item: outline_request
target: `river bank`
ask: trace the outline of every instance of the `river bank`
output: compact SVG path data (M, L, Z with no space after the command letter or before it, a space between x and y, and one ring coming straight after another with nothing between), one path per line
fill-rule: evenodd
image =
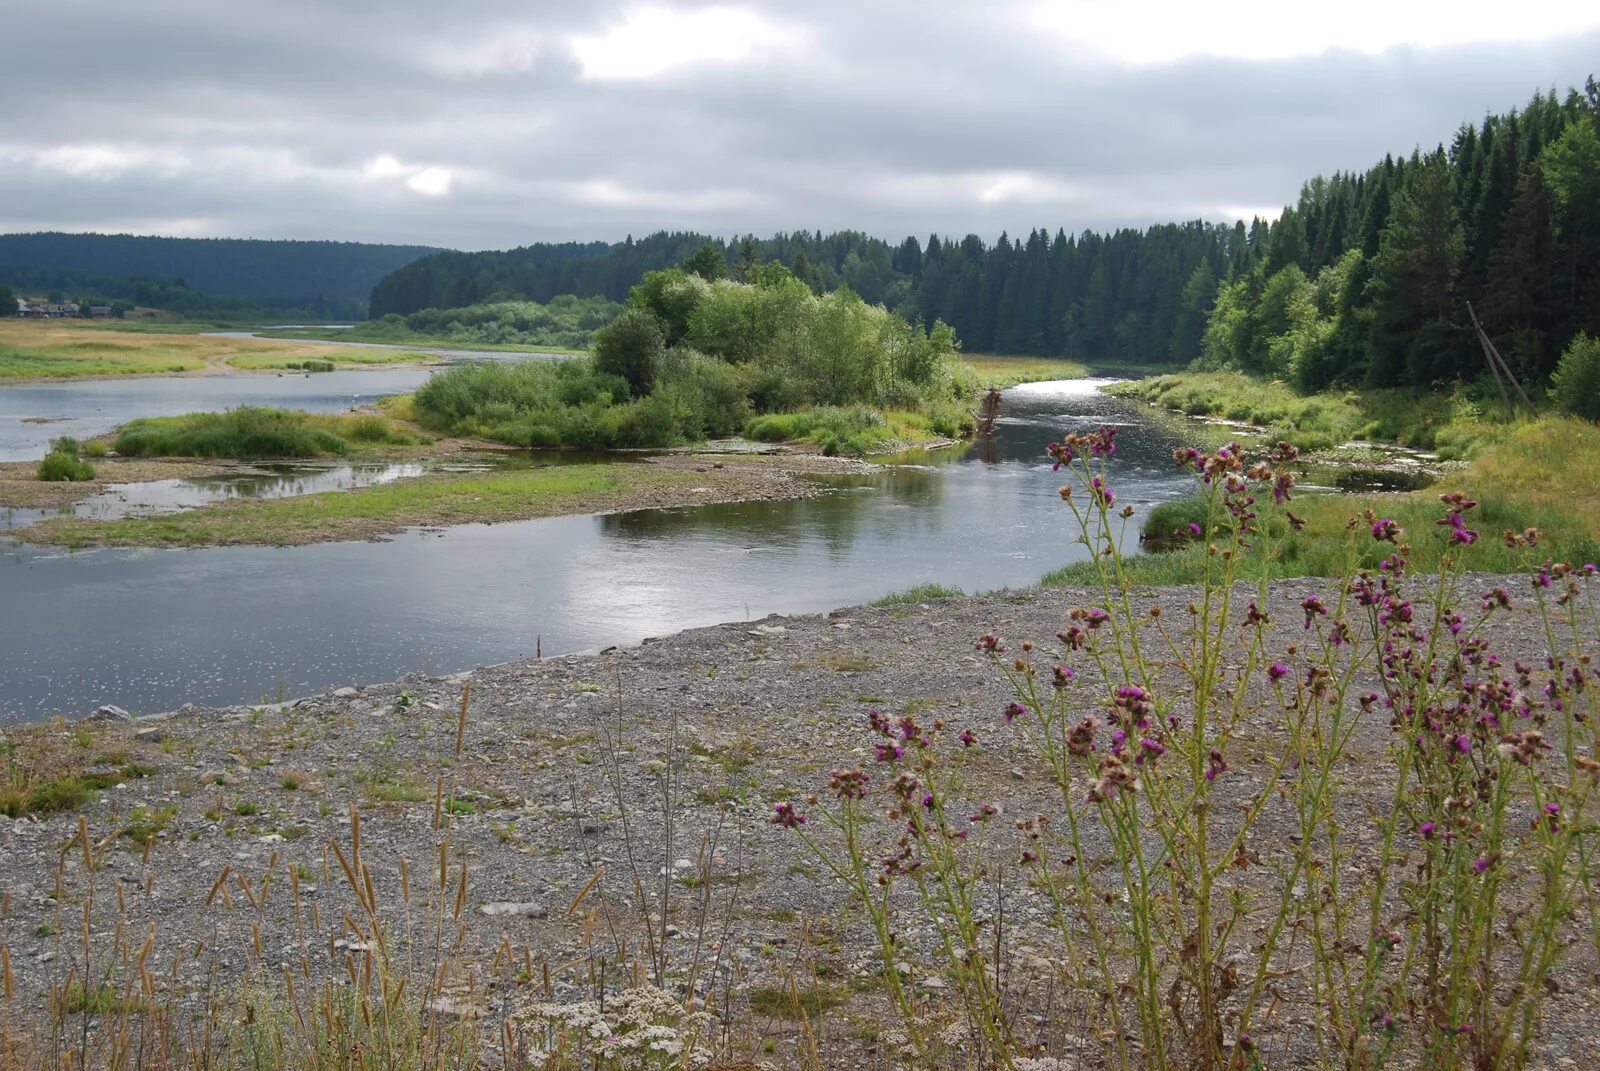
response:
M670 454L633 459L575 460L500 456L519 464L501 466L490 452L450 469L430 450L431 469L377 485L273 498L229 498L180 512L102 520L74 517L48 518L5 534L26 543L77 549L89 547L144 547L301 546L320 542L378 540L410 529L504 522L705 504L796 499L818 494L821 488L800 478L805 475L869 472L865 462L803 454ZM150 479L162 479L159 463L148 463ZM464 448L455 451L456 459L465 459Z
M628 962L647 957L641 918L662 928L666 978L693 986L725 1016L730 1054L801 1067L813 1038L832 1066L855 1066L891 1055L869 933L839 886L769 820L775 805L825 791L829 768L868 762L870 709L973 729L982 742L963 769L963 796L1020 817L1050 807L1051 782L1000 715L1010 691L972 642L986 632L1047 643L1072 608L1095 601L1086 590L1036 591L715 625L596 654L522 660L459 674L344 686L293 702L187 711L134 721L55 722L3 730L11 768L26 771L43 811L0 822L0 886L9 908L0 939L14 972L11 1023L38 1022L48 988L88 977L111 988L96 1008L106 1022L124 997L181 1025L237 1015L240 985L259 1003L291 969L306 993L371 945L333 845L365 862L384 924L424 942L428 877L440 867L440 810L448 817L446 917L460 918L460 938L441 992L428 983L422 943L405 954L421 991L492 1046L500 1019L540 999L573 1000L593 994L598 960L611 963L610 987L626 984ZM1583 939L1546 981L1564 996L1547 1004L1544 1056L1592 1056L1596 958ZM1010 984L1028 990L1051 984L1048 902L1020 881L1005 890ZM1350 749L1362 759L1337 801L1357 825L1391 787L1392 769L1383 761L1386 718L1371 717ZM945 988L931 929L909 917L901 934L906 974L935 1011ZM1267 606L1274 646L1298 639L1301 599L1333 595L1326 580L1275 583ZM1280 743L1270 726L1247 728L1226 783L1248 786L1269 775ZM1320 1013L1288 969L1267 1036L1305 1037ZM1106 1041L1070 1008L1049 1025L1051 1053L1097 1062ZM1502 656L1536 661L1538 620L1522 611L1496 628ZM118 924L147 945L148 991L129 979L112 937ZM1179 620L1193 589L1133 592ZM1009 819L992 827L997 860L1019 848ZM1526 577L1473 577L1469 591L1505 584L1521 603ZM1269 864L1280 854L1269 825L1253 848ZM1239 880L1265 878L1272 866L1244 870ZM82 940L86 910L96 938Z
M211 377L273 372L311 374L311 370L354 369L428 363L438 359L421 351L392 348L342 346L336 343L273 341L241 333L158 332L123 329L116 325L93 321L0 319L0 386L155 377Z

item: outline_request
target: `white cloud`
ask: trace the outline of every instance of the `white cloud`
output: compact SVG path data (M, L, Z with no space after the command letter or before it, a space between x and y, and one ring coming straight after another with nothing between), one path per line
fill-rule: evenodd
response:
M107 180L119 177L133 170L162 165L169 171L180 168L185 162L181 157L171 156L152 149L101 144L67 144L40 150L16 150L5 155L11 158L71 177L96 180Z
M407 164L392 154L384 153L369 159L359 173L367 181L378 183L398 181L415 193L432 198L448 196L452 191L455 175L452 169L442 167Z
M623 20L599 34L572 36L569 44L585 78L595 80L648 78L679 67L708 62L735 63L751 59L756 54L787 42L794 43L798 30L781 28L744 8L714 6L693 11L650 6L632 9Z
M1286 5L1279 0L1216 0L1210 4L1175 0L1157 3L1122 0L1044 0L1033 7L1027 21L1069 42L1129 64L1152 64L1205 55L1257 60L1289 58L1339 49L1375 54L1400 46L1435 48L1474 43L1540 39L1600 26L1600 7L1591 0L1525 0L1517 5L1513 19L1502 0L1347 0L1335 9L1314 4Z
M405 179L407 187L415 192L428 197L442 197L450 194L454 176L451 170L438 167L426 167Z
M422 66L426 69L448 78L468 79L496 75L523 73L532 70L538 61L544 38L535 28L519 25L499 25L470 40L456 40L431 43L422 50Z
M1053 177L1026 171L1011 171L977 177L977 200L984 204L1014 203L1028 205L1059 205L1078 199L1081 195L1073 186Z
M594 178L567 186L567 196L576 203L613 208L669 209L702 214L726 211L757 209L769 203L767 198L751 190L735 188L713 188L690 191L662 190L626 186L610 178Z

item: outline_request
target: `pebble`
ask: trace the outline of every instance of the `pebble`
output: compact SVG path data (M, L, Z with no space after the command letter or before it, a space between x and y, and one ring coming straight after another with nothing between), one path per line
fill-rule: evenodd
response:
M481 906L480 911L487 916L506 916L536 918L545 918L548 914L548 909L542 902L533 902L493 901Z

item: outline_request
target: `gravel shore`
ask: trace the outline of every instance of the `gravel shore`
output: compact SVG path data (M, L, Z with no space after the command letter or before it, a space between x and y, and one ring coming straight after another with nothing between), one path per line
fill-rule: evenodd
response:
M136 772L82 806L92 841L110 837L96 881L108 925L119 888L139 941L153 923L151 963L172 964L159 983L185 1002L201 1002L213 977L236 978L252 963L327 962L350 899L329 841L350 845L352 807L359 808L362 850L382 899L398 920L409 912L397 894L403 871L418 886L437 865L436 785L455 786L451 854L470 869L463 960L474 968L450 1000L496 1007L518 984L503 963L550 965L556 996L588 992L598 939L586 912L601 907L600 927L648 959L634 895L636 877L657 910L663 886L672 896L664 923L671 968L705 960L705 984L748 990L798 975L838 996L826 1032L836 1053L873 1053L882 1010L863 984L875 954L842 890L771 817L774 803L824 792L829 770L869 761L871 708L973 727L985 744L966 772L971 795L1023 816L1049 806L1051 786L999 718L1010 691L973 640L987 632L1052 649L1070 608L1092 603L1087 591L1036 589L973 598L724 624L594 654L515 662L452 676L360 684L281 705L183 711L141 720L12 727L2 733L19 755L55 750L103 772ZM36 1001L84 956L77 930L88 875L73 855L80 813L0 821L0 889L10 902L3 929L20 995ZM1595 955L1585 936L1549 982L1562 993L1546 1029L1551 1067L1596 1054ZM1045 905L1020 882L1010 909L1019 975L1049 973ZM1277 650L1301 637L1299 602L1309 593L1329 595L1330 581L1306 578L1273 584L1269 605ZM788 1015L735 999L740 1027L789 1064L801 1039ZM1349 786L1352 809L1385 801L1384 724L1373 718L1351 750L1371 759L1370 775ZM283 878L272 898L240 895L239 876L259 891L263 875L295 869L305 901L320 903L321 937L310 937ZM1541 641L1533 615L1518 611L1493 637L1507 659L1536 657ZM1270 729L1242 746L1236 773L1246 785L1273 756ZM1134 603L1181 616L1194 591L1178 588L1134 592ZM1527 578L1472 578L1470 592L1503 583L1521 598ZM1308 1026L1316 1009L1287 1006L1281 1021ZM1093 1049L1086 1024L1056 1044ZM225 908L212 884L227 869L233 909ZM151 843L143 858L135 838L116 835L134 822ZM906 935L909 959L928 952L914 926Z

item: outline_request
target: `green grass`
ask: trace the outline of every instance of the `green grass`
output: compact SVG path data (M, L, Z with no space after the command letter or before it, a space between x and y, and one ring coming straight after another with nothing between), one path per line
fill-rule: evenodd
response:
M354 347L332 349L321 358L298 358L292 351L282 352L242 353L229 358L228 364L243 370L272 370L276 369L321 372L333 371L337 367L357 367L414 364L427 359L427 355L401 349L389 350L377 350ZM277 337L269 333L267 337Z
M870 605L877 607L888 607L904 605L912 605L932 600L964 597L965 592L961 588L931 582L917 585L887 594L871 601Z
M1030 382L1078 379L1090 376L1090 369L1081 362L1064 358L1052 358L982 354L962 354L958 360L970 366L981 388L1004 388Z
M114 446L117 453L127 457L296 458L345 455L360 447L419 445L425 441L384 417L366 414L337 415L315 414L268 408L242 407L218 413L195 413L178 416L136 420L120 428Z
M263 339L312 341L389 343L401 348L409 346L491 353L532 353L577 356L586 354L588 349L531 342L494 344L461 340L444 335L397 330L385 330L358 325L350 329L329 329L313 327L267 330L256 332ZM415 353L405 359L417 360Z
M53 482L84 482L93 480L95 476L94 468L71 453L57 450L53 450L39 462L37 469L37 478L42 481Z
M1431 490L1378 495L1297 495L1292 510L1307 522L1305 530L1291 533L1280 519L1269 528L1278 558L1275 576L1342 576L1353 558L1363 567L1373 567L1393 547L1371 540L1365 521L1348 526L1366 510L1400 523L1412 548L1408 556L1413 570L1436 570L1447 547L1436 523L1445 513L1438 494L1460 488L1480 502L1466 519L1481 539L1463 552L1473 570L1494 573L1517 573L1546 559L1583 563L1600 561L1600 426L1571 418L1547 418L1536 423L1507 429L1505 441L1488 449L1464 471L1446 479ZM1197 542L1174 551L1131 556L1126 562L1130 583L1153 586L1197 583L1206 569L1206 547ZM1082 561L1059 569L1041 579L1043 586L1078 586L1098 584L1094 564ZM1501 534L1538 527L1545 535L1538 549L1506 547ZM1262 563L1254 554L1243 564L1245 577L1259 577ZM1162 504L1192 516L1204 517L1191 502Z
M745 437L762 442L810 443L826 456L862 456L889 453L960 436L969 429L970 416L955 406L924 413L901 410L882 410L866 405L816 406L795 412L766 414L752 418L744 427Z
M27 539L71 547L106 545L187 547L226 544L291 545L318 541L372 538L412 526L482 523L575 513L594 513L636 504L638 494L689 488L705 483L705 474L623 462L597 462L498 471L484 474L428 476L352 490L274 499L236 499L179 514L101 521L67 518L48 519L28 530Z
M81 377L173 374L208 369L285 367L290 363L322 358L342 363L371 363L372 357L357 361L346 354L381 354L394 351L368 351L310 343L268 342L256 339L207 337L199 334L207 325L158 325L108 324L88 321L0 319L0 379ZM390 359L416 360L415 354L405 354Z
M1470 458L1505 438L1512 426L1495 419L1493 407L1475 389L1457 388L1446 394L1398 388L1352 392L1331 392L1302 396L1282 382L1257 379L1235 372L1186 372L1151 377L1109 387L1110 392L1195 416L1220 418L1265 428L1269 437L1285 439L1305 450L1325 449L1350 440L1393 443L1438 452L1444 458Z
M749 991L749 1001L752 1012L761 1016L819 1021L822 1016L845 1003L847 998L844 994L826 987L796 989L778 986L758 986Z

